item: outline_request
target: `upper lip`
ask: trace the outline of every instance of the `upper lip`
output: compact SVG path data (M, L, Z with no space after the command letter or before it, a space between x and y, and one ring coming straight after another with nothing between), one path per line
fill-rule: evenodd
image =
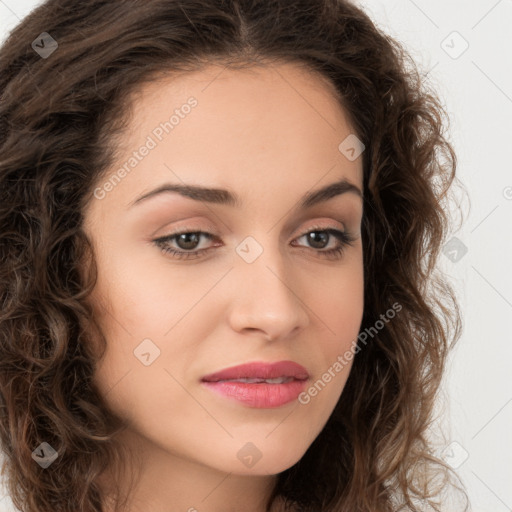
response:
M280 361L275 363L257 362L253 362L246 364L230 367L203 377L202 381L214 382L222 380L234 379L251 378L272 379L282 377L291 377L300 380L305 380L310 377L306 369L298 363L291 361Z

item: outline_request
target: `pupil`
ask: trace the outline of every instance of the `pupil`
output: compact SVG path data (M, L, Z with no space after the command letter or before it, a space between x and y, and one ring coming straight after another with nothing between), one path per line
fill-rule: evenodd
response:
M326 245L328 237L328 233L322 232L310 232L308 236L309 236L310 240L312 243L313 247L318 248L322 248ZM315 246L316 243L317 245L319 238L321 241L320 243L321 247Z
M199 234L197 233L184 233L179 236L177 240L178 246L182 249L194 249L197 244L199 240Z

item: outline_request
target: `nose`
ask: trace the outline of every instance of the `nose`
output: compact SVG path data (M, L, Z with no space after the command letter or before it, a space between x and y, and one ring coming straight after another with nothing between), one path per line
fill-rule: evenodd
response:
M304 328L310 322L306 304L307 297L300 296L301 291L296 289L296 280L289 270L284 267L282 258L269 255L269 251L265 251L255 262L249 263L242 260L237 262L232 277L236 281L236 285L232 287L229 315L230 326L237 332L256 331L264 336L269 340L284 339L289 337Z

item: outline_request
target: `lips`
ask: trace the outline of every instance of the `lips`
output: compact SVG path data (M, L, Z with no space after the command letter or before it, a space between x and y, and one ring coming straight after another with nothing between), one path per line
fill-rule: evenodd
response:
M228 399L232 400L249 407L267 409L281 407L294 401L307 385L309 374L304 367L292 361L282 361L274 363L255 362L225 369L202 378L202 385L211 391Z
M299 364L292 361L281 361L273 363L255 362L228 368L206 376L201 379L204 382L236 381L250 383L261 383L265 382L273 384L279 384L289 382L292 380L307 380L309 377L307 370Z

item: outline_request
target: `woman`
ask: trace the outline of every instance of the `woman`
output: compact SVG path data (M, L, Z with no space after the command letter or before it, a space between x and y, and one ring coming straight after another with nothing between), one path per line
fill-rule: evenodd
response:
M22 511L252 511L275 510L346 511L443 510L439 501L455 476L426 439L448 350L460 334L460 316L452 290L434 268L449 225L443 204L455 176L455 154L443 134L443 111L434 93L427 92L413 63L398 43L381 33L359 7L342 0L276 2L151 0L126 2L49 0L32 12L11 34L1 50L1 294L1 438L5 457L4 472L11 498Z

